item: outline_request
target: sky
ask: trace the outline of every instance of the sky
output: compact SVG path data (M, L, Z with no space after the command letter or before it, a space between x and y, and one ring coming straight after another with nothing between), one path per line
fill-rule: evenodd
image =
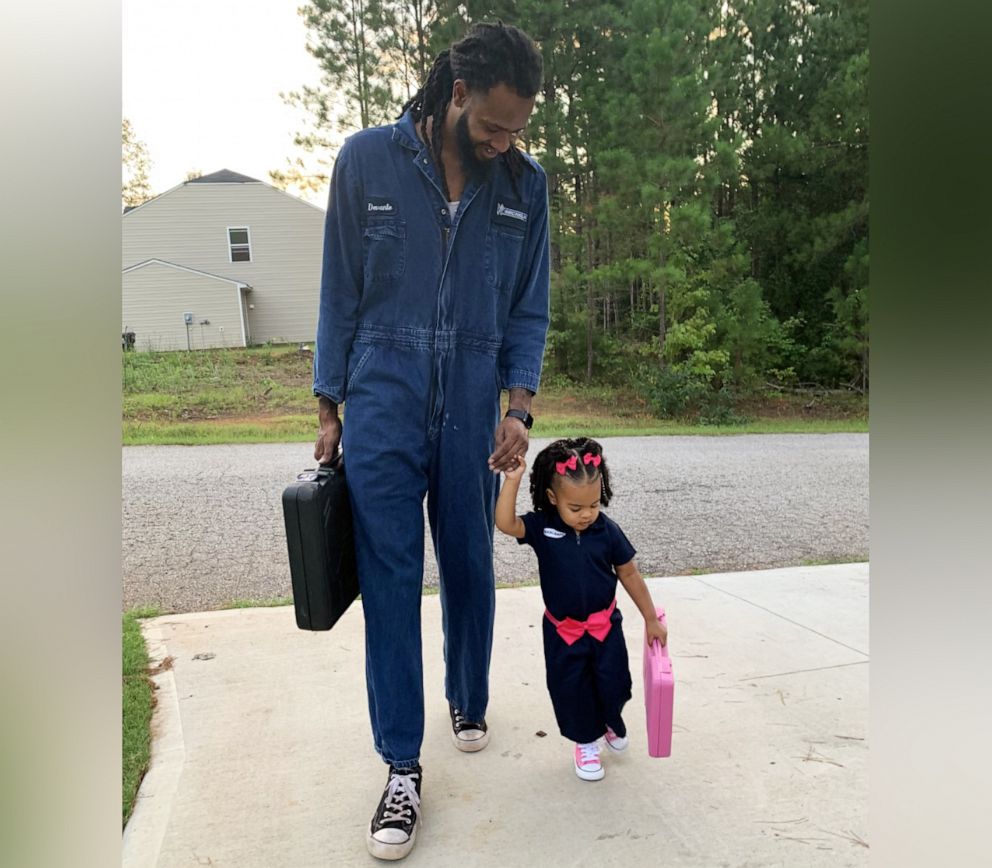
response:
M183 182L188 171L196 169L205 174L225 168L268 182L268 170L285 168L287 159L303 155L293 141L294 134L307 126L304 112L286 105L279 96L280 91L300 90L304 84L317 85L320 77L318 62L305 50L307 30L297 11L299 0L122 0L122 114L130 120L137 139L145 143L151 161L150 178L152 192L157 195ZM325 192L310 198L323 206Z

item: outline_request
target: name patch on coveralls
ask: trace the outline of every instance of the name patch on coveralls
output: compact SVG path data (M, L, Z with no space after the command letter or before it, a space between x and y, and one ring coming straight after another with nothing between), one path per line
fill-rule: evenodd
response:
M398 206L393 200L377 197L369 197L366 201L366 206L365 211L367 215L393 216L398 213Z
M561 531L554 528L547 527L543 529L544 536L554 539L560 539L565 537L565 533Z
M516 229L522 232L526 230L528 218L528 214L523 203L515 200L497 198L493 216L493 222Z

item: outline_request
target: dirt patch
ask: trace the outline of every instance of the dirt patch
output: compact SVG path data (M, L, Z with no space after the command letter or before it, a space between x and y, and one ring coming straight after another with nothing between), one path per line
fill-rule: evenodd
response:
M646 401L630 393L618 392L608 395L592 395L583 393L551 392L540 392L533 400L532 412L535 417L548 417L579 420L604 419L655 421L650 412Z
M271 412L267 412L249 416L211 417L201 420L220 427L230 427L248 425L263 428L271 428L284 427L289 421L294 421L298 411L294 408L285 408ZM315 433L317 429L317 419L315 411L313 415Z
M821 393L769 395L742 401L738 407L738 412L749 418L758 419L792 419L815 420L860 419L868 418L868 404L867 397L855 393L843 394L823 392Z
M269 429L294 423L284 417L311 417L316 429L316 402L311 393L313 350L284 347L262 347L249 349L166 355L150 364L125 370L125 422L172 424L194 423L230 427L249 425ZM532 413L543 422L573 427L594 424L618 427L650 427L662 421L652 414L648 401L629 388L553 382L534 398ZM738 402L735 413L750 420L815 421L868 419L867 397L853 393L812 389L804 391L787 389ZM131 358L132 367L147 360Z
M288 352L267 354L246 353L235 357L239 373L246 377L247 383L259 383L267 378L280 385L295 387L309 387L313 377L313 352L309 350L297 350Z
M147 674L150 676L154 676L160 674L173 668L174 659L171 655L165 657L158 665L149 668Z

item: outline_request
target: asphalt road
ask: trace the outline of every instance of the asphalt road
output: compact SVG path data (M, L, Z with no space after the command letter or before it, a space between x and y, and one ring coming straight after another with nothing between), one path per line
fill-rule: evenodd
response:
M609 511L638 550L637 560L644 576L678 575L696 571L725 571L795 565L812 560L867 560L868 550L868 434L808 434L717 437L620 437L603 440L612 475L614 499ZM123 608L153 604L167 611L184 612L216 608L237 600L282 598L291 594L280 494L300 470L314 465L311 445L302 443L187 447L128 447L123 450ZM537 566L531 550L496 532L496 581L510 583L537 579ZM425 518L426 551L425 584L437 585L437 574ZM526 511L526 486L522 484L518 512ZM533 440L530 457L549 441Z

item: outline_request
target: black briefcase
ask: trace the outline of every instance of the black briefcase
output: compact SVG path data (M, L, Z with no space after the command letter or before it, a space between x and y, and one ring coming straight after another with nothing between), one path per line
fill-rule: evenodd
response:
M359 593L354 546L352 516L345 477L343 456L340 452L331 463L299 474L296 481L284 490L282 498L296 618L298 628L315 631L330 630Z

